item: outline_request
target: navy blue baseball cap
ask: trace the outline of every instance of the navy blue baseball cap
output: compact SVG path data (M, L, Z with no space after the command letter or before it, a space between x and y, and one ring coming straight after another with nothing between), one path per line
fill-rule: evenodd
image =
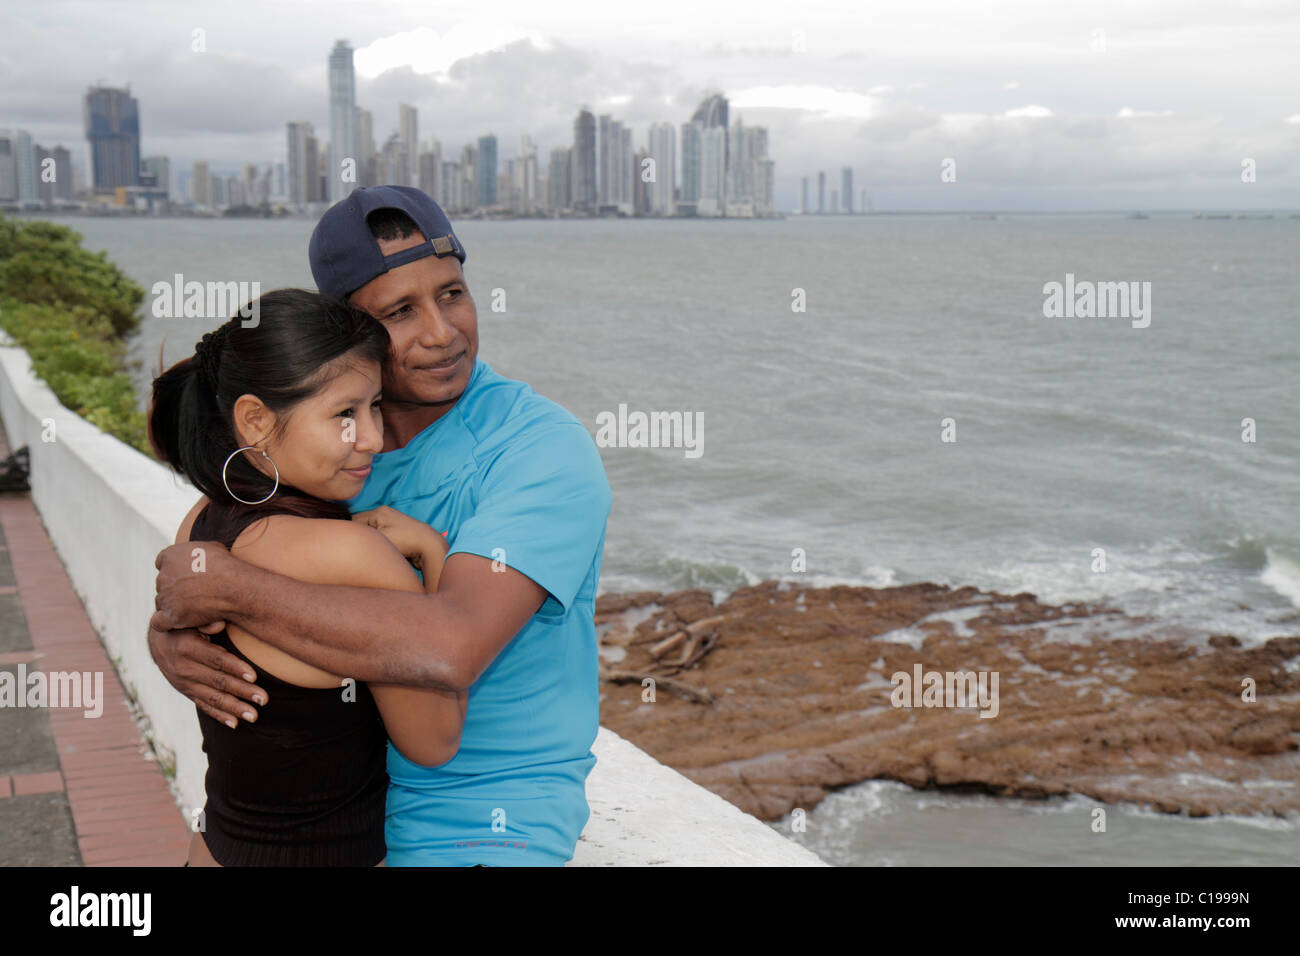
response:
M385 185L357 189L326 211L314 229L309 244L309 258L313 277L320 292L343 298L389 270L429 255L442 256L453 255L464 263L467 253L453 232L448 218L436 202L424 192L414 187ZM378 209L397 209L409 216L426 239L425 243L388 256L382 255L377 242L366 222L366 216Z

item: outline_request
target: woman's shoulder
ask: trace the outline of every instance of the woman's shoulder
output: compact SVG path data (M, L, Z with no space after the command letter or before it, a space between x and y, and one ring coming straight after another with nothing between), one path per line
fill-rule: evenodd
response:
M201 494L199 499L192 507L180 524L174 543L188 541L193 524L203 509L210 502L206 495Z
M250 563L297 578L316 582L375 586L397 577L410 580L417 589L420 582L404 557L378 530L356 521L273 513L250 523L235 539L232 554Z

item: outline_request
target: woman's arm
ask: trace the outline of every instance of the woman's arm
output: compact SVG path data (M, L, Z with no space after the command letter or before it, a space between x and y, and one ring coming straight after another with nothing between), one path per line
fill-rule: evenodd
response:
M379 706L393 742L407 759L425 766L437 766L452 760L459 748L460 735L467 709L468 691L447 691L373 682L368 685ZM410 562L422 573L424 593L435 594L449 546L444 537L427 524L388 506L381 507L353 514L353 520L378 531ZM456 707L458 711L454 719L445 714L438 724L439 730L427 735L418 735L417 730L425 724L424 712L430 705L431 694L439 708Z
M239 556L253 564L300 580L319 584L356 586L418 593L423 589L417 576L400 552L380 531L362 523L276 516L266 519L267 529L255 538L256 543ZM467 707L467 692L371 683L370 688L392 742L407 759L425 766L438 766L450 760L457 752ZM422 557L434 581L438 580L445 543L441 549L426 537ZM442 537L420 523L433 538ZM401 514L407 522L416 520Z

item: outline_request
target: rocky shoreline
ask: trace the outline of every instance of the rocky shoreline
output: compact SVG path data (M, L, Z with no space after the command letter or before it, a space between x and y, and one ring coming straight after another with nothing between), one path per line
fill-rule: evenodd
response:
M704 590L601 595L595 608L601 655L601 722L663 762L762 820L774 821L796 808L811 809L833 789L875 778L1016 797L1083 794L1108 803L1131 802L1169 813L1289 815L1300 811L1300 636L1277 638L1253 648L1226 634L1201 641L1097 605L1043 606L1030 594L1008 595L924 584L880 589L844 586L813 588L769 581L731 593L720 605ZM948 675L984 672L992 698L961 700L962 680ZM903 673L925 685L904 690Z

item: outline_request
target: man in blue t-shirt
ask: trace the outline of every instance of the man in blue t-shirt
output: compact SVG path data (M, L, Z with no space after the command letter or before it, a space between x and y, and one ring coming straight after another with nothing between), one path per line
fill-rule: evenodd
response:
M211 544L205 574L191 574L191 541L159 553L158 599L149 637L151 653L168 680L208 715L227 723L256 717L250 702L266 699L245 662L211 644L194 628L230 620L307 663L360 680L469 691L468 707L458 755L438 768L417 765L389 747L388 865L557 865L569 860L589 815L584 781L596 761L590 750L598 728L597 649L593 615L611 493L595 444L579 420L523 383L501 377L478 357L477 315L462 270L465 252L438 204L416 188L388 186L357 190L322 216L310 240L311 265L319 290L348 300L386 324L394 353L383 380L385 442L361 493L348 503L353 513L388 505L446 532L449 549L435 595L308 584L253 567Z

